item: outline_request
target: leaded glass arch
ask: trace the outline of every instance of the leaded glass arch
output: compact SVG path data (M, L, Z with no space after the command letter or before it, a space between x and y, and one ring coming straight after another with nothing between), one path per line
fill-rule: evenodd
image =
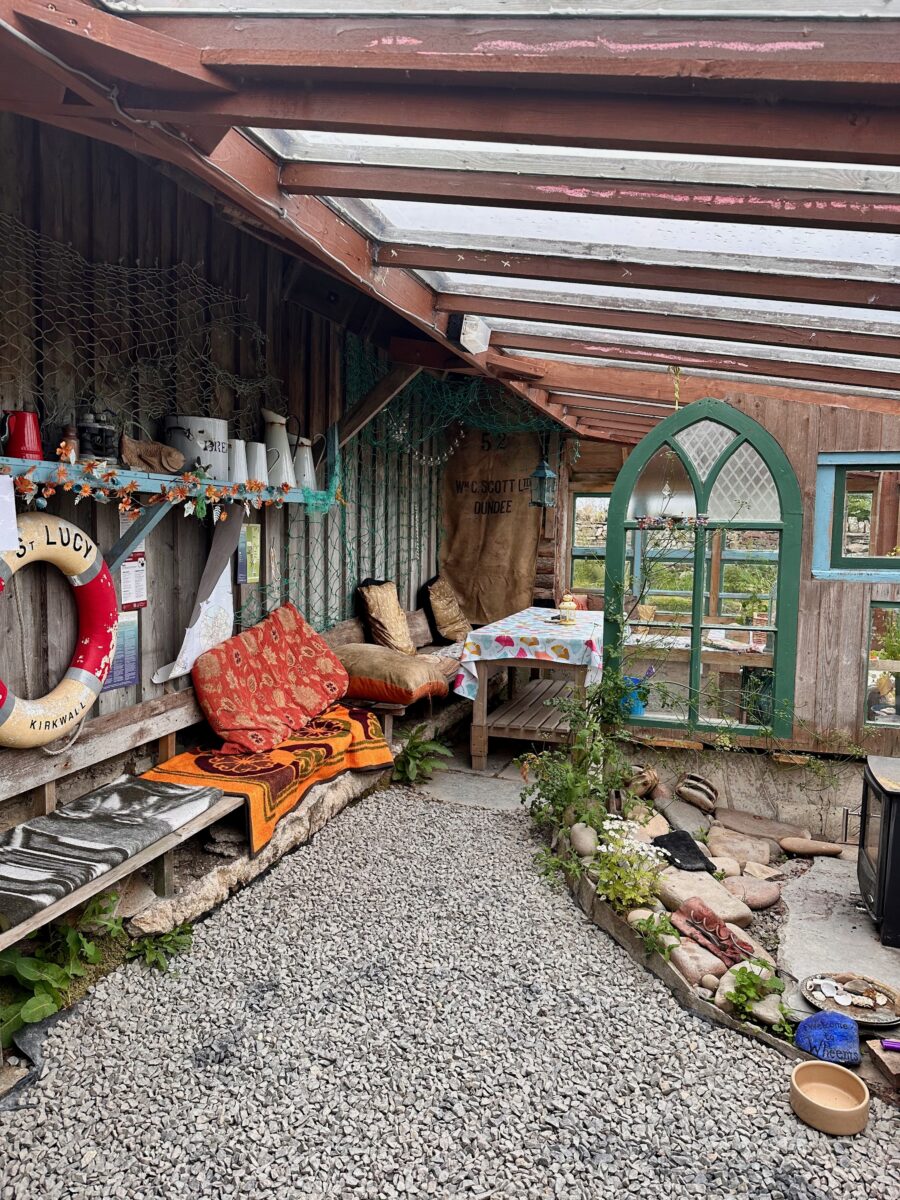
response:
M761 425L723 402L711 399L693 403L666 419L635 448L619 475L610 499L607 536L605 647L608 670L619 666L635 686L628 712L631 722L648 725L673 724L751 734L772 730L776 736L790 736L792 731L802 517L801 497L796 477L781 447Z

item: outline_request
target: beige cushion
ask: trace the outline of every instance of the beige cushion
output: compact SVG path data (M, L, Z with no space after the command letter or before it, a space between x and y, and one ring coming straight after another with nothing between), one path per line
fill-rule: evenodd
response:
M429 656L410 656L382 646L366 644L340 646L335 652L349 675L349 683L346 698L387 702L407 706L424 697L442 697L448 695L449 685L445 662ZM451 677L456 674L457 664L452 663Z
M428 587L429 598L436 627L441 636L453 643L465 639L472 630L471 624L464 615L455 592L446 580L439 576Z
M395 582L389 582L360 586L358 590L364 606L370 635L375 643L407 655L415 655L416 649L411 637L406 614L400 605Z

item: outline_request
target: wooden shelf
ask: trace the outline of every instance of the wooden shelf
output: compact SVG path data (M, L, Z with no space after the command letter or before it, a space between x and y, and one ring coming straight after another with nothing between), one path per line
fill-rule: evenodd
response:
M114 479L104 480L94 475L87 475L80 463L72 465L66 463L28 460L0 456L0 473L17 477L27 475L37 484L57 484L59 467L64 466L69 479L78 486L87 483L93 492L105 488L114 490L136 482L139 495L159 495L182 482L181 473L167 474L134 471L111 463L107 470L114 472ZM327 492L304 493L304 489L296 488L286 492L280 487L269 486L261 492L250 492L242 487L234 499L238 502L275 501L280 504L304 504L309 502L320 503L326 499ZM191 489L191 494L199 494L207 485L222 489L232 486L231 482L204 478L202 483Z
M548 701L573 694L573 684L567 680L550 678L531 681L520 688L514 697L506 701L487 717L488 736L563 743L568 741L570 732L568 722L557 708L548 705Z

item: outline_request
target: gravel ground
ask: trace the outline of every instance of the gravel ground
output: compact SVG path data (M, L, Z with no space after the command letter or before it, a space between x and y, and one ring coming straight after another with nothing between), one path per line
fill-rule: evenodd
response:
M900 1135L895 1112L876 1103L867 1133L856 1139L834 1140L799 1125L786 1104L789 1063L773 1051L685 1014L664 989L536 875L524 816L440 804L411 791L394 789L363 801L197 928L194 952L166 977L131 964L102 981L80 1007L47 1037L44 1078L23 1095L18 1111L0 1113L0 1199L169 1200L179 1196L292 1200L409 1197L599 1200L620 1196L767 1200L892 1200L900 1196Z

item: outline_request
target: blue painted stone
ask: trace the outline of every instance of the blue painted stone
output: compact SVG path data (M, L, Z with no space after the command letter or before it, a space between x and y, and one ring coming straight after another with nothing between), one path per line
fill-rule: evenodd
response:
M795 1046L822 1060L846 1066L859 1065L860 1059L858 1028L855 1021L844 1014L832 1012L821 1012L803 1019L797 1026L795 1034Z

